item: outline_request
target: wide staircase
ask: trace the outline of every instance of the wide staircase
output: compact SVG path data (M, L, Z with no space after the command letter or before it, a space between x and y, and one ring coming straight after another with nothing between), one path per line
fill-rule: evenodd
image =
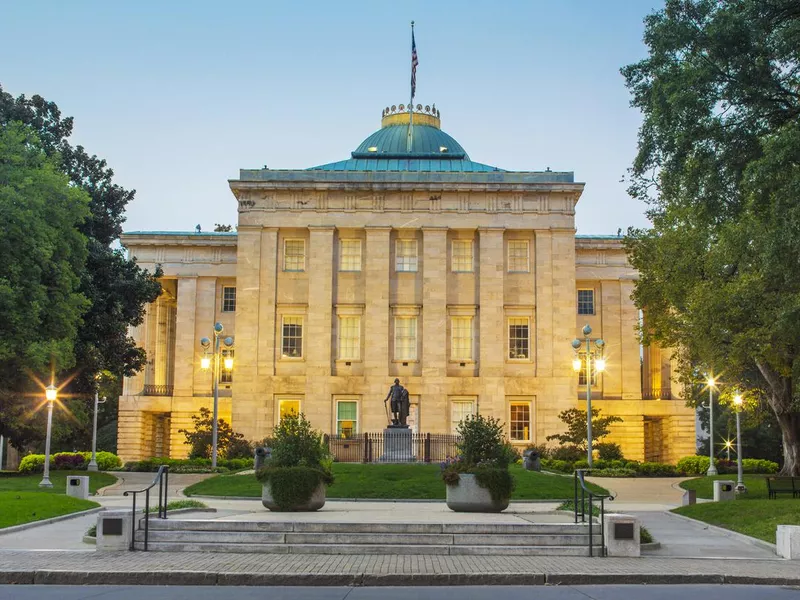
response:
M491 523L396 523L292 522L150 519L147 546L148 551L223 552L240 553L313 554L502 555L589 556L589 523ZM598 524L593 524L593 555L601 554L602 542ZM135 549L144 550L145 526L143 518L135 535Z

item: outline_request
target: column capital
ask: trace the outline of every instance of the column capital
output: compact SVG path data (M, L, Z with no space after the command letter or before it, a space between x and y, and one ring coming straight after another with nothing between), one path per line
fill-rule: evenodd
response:
M425 225L421 227L423 232L447 232L450 228L447 226L441 226Z
M310 231L315 232L332 232L337 228L333 225L308 225L307 227Z
M388 225L365 225L364 228L367 233L371 233L388 232L394 228Z
M506 227L500 226L485 226L477 228L480 233L503 232L506 230Z

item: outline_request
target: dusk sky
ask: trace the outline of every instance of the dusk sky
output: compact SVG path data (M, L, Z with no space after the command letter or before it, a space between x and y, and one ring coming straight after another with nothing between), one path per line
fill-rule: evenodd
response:
M303 168L347 158L363 139L379 128L382 108L409 101L410 21L415 20L419 62L415 103L435 104L441 112L442 129L459 141L473 160L512 170L572 171L587 186L577 208L578 234L614 234L620 228L646 225L644 206L628 197L623 178L634 157L640 114L632 108L619 68L644 57L643 17L663 4L656 0L453 2L283 2L27 1L5 0L0 18L0 84L12 95L39 93L76 119L72 142L108 160L119 184L138 191L128 208L126 230L192 230L197 223L211 231L215 222L236 224L236 202L226 183L242 168Z

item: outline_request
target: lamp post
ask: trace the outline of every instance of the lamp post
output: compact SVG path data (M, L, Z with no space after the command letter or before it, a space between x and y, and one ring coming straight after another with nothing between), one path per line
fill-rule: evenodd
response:
M92 451L92 457L90 462L87 466L87 471L98 471L98 465L96 460L97 430L98 405L106 402L106 396L103 397L102 402L98 398L98 384L101 377L99 373L95 378L94 405L93 428Z
M218 420L219 382L220 358L221 351L220 342L220 338L224 328L222 324L218 322L214 324L213 333L214 338L213 355L213 410L212 433L212 450L211 454L212 468L216 468L217 464ZM210 338L204 337L200 341L205 353L201 360L201 368L207 371L211 366L211 360L208 356L208 352L211 345ZM229 356L225 358L225 369L230 371L233 367L233 358ZM223 343L228 349L232 346L234 341L232 337L225 337Z
M747 489L743 481L742 447L741 446L741 435L740 416L743 400L741 395L737 394L734 398L734 402L736 409L736 423L737 445L737 478L736 493L746 493Z
M605 361L602 354L605 343L602 339L595 340L597 351L592 351L590 335L593 331L588 324L583 327L582 332L585 337L585 361L586 383L587 417L587 460L589 468L593 466L592 445L592 418L591 395L592 363L594 359L595 372L603 372L605 368ZM572 346L576 353L573 363L573 370L579 373L583 365L580 357L582 342L579 338L572 340Z
M45 388L45 397L48 404L47 431L46 435L45 458L43 477L38 487L52 488L53 486L49 478L50 464L50 449L51 437L52 421L53 405L57 398L57 389L52 383Z
M717 470L715 465L714 456L713 429L714 425L713 412L713 389L716 383L713 376L708 376L707 384L709 391L709 447L710 445L709 453L710 463L707 472L707 476L717 475Z

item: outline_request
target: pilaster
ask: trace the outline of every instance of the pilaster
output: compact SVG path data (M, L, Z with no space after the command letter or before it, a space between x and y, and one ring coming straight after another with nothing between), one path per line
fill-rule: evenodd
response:
M447 317L447 228L433 228L423 227L423 246L425 255L423 261L423 282L422 291L423 295L422 326L423 335L422 344L422 376L427 377L445 378L447 365L447 332L448 328Z
M553 292L553 265L552 232L538 229L535 233L535 283L536 303L535 322L534 329L536 342L535 351L536 372L539 377L552 377L553 373ZM573 286L562 298L575 293Z
M375 398L383 399L388 388L389 346L389 321L390 317L389 300L390 254L390 227L368 226L366 230L366 257L365 261L366 285L364 320L364 362L366 379L369 383L365 388L365 395L361 406L363 423L385 422L384 409L381 402Z
M482 380L482 393L479 399L480 412L505 420L504 368L506 353L505 345L506 331L503 303L505 274L503 244L504 228L479 228L480 253L479 314L480 347L479 364L479 373Z
M332 225L309 227L308 271L309 277L308 323L305 334L306 378L305 411L310 421L317 427L326 427L332 421L331 414L332 407L330 388L330 380L332 360L333 252L333 237L335 229Z

